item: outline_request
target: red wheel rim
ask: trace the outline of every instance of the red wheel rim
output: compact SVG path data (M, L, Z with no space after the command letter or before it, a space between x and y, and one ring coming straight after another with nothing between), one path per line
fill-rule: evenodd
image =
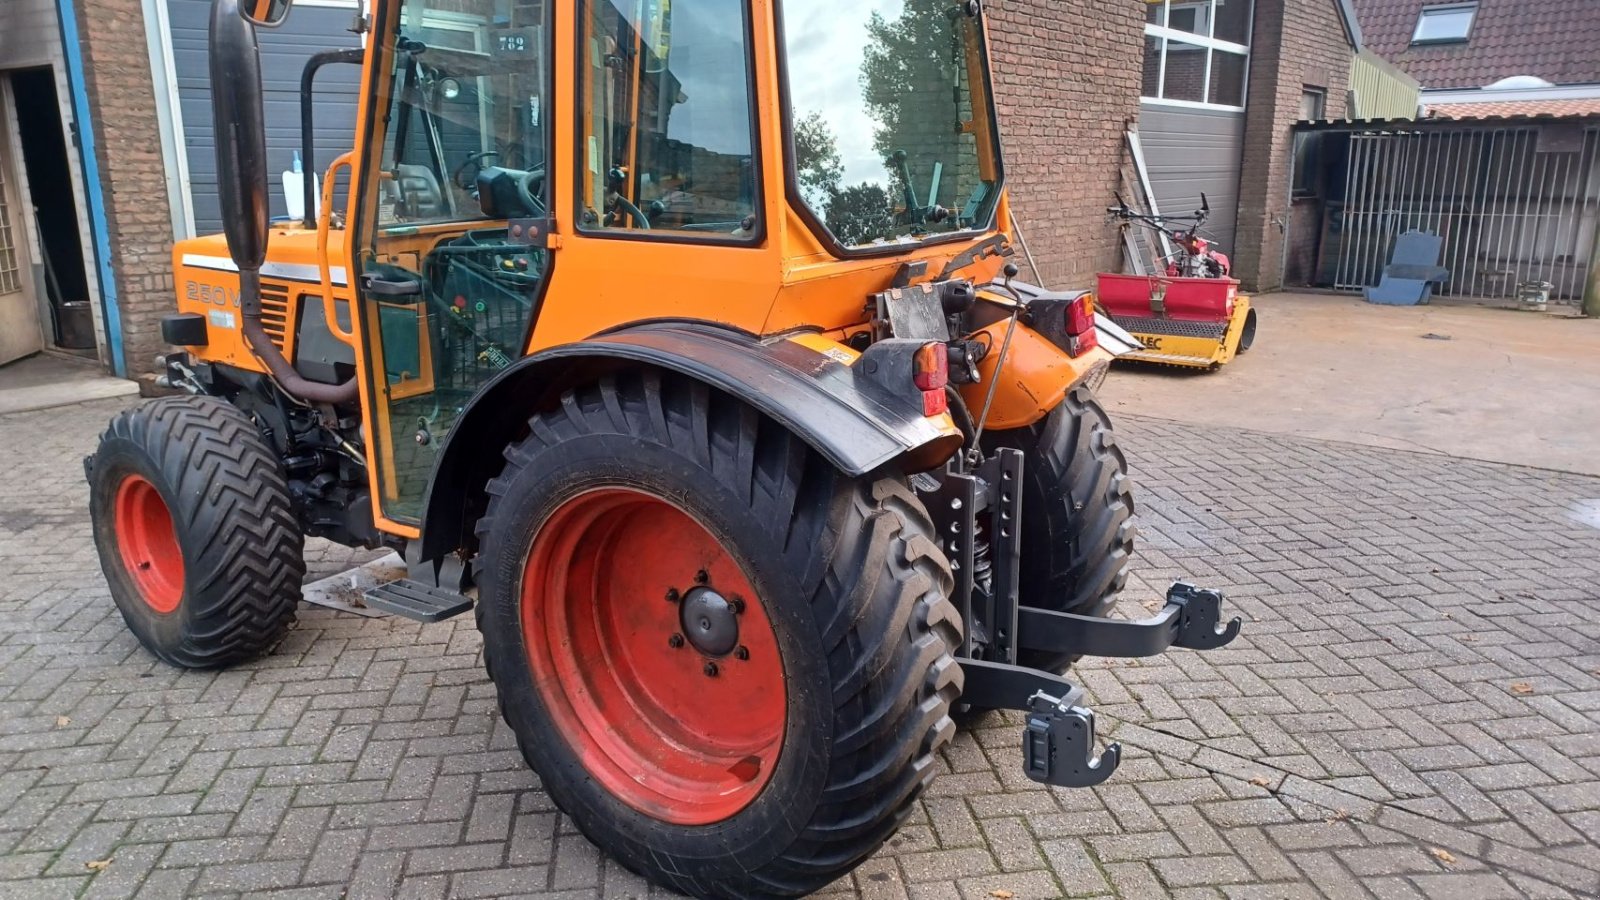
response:
M671 503L631 489L601 489L579 495L560 506L535 535L524 570L521 618L534 682L561 735L572 745L589 774L614 796L641 813L676 825L704 825L726 820L750 804L770 779L783 741L787 704L782 664L770 619L740 566L702 523ZM725 655L726 629L707 637L707 618L697 613L686 623L684 610L714 609L715 626L735 622L737 638Z
M183 596L185 579L182 553L168 506L153 484L140 475L129 475L119 484L114 501L114 522L117 542L123 564L144 602L158 613L167 614L177 609Z

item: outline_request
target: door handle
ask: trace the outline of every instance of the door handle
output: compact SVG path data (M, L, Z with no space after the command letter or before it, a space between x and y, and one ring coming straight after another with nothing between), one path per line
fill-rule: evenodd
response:
M409 297L420 296L423 292L422 282L411 280L385 279L370 275L362 276L362 285L365 291L371 294L386 297Z

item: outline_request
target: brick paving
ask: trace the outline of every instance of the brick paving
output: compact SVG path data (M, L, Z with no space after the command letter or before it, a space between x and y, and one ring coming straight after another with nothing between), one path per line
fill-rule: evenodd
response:
M1084 792L1040 788L1020 774L1016 720L992 716L943 752L944 771L911 821L883 851L828 894L869 898L1229 897L1592 897L1600 894L1600 532L1569 514L1576 502L1600 497L1600 478L1131 418L1119 423L1139 482L1142 542L1124 613L1138 616L1176 576L1223 587L1247 621L1245 635L1226 650L1130 662L1086 661L1080 670L1108 734L1129 750L1110 783ZM118 401L0 417L0 564L0 897L663 897L603 857L554 810L498 720L469 619L429 627L310 608L276 656L224 673L175 672L142 652L110 604L90 541L81 460ZM340 571L362 555L320 543L310 549L312 578Z

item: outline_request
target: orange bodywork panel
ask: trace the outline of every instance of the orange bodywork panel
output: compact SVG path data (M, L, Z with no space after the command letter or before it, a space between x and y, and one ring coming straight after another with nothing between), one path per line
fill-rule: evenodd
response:
M547 171L548 222L543 247L552 261L523 354L584 340L620 326L652 320L698 320L730 327L772 342L810 332L801 342L834 361L854 360L857 352L838 342L868 325L868 298L910 272L910 284L938 279L958 256L968 256L954 275L981 284L997 279L1005 257L972 255L974 247L1008 232L1009 203L1000 195L991 229L950 240L905 241L870 254L839 258L810 227L790 196L786 171L776 13L772 0L749 0L754 70L756 229L748 244L684 238L660 241L633 229L586 230L577 226L577 211L595 206L580 134L591 127L579 79L580 12L575 0L553 0L553 31L552 54ZM376 2L357 110L347 202L339 229L328 226L333 173L325 174L324 249L316 231L291 222L272 226L262 278L265 327L292 362L296 325L307 304L324 304L323 258L326 262L328 303L342 311L339 324L352 332L376 522L381 530L404 537L417 537L414 517L393 512L394 486L384 484L379 472L393 470L397 441L388 418L391 403L433 391L427 334L419 336L421 373L397 375L385 365L379 322L383 312L414 314L425 333L431 311L424 302L396 307L392 298L363 297L357 281L363 267L382 262L420 273L428 253L472 230L507 228L507 222L468 217L459 222L398 227L380 225L377 198L384 173L383 123L392 88L400 2ZM262 373L267 369L247 348L239 331L238 278L221 235L182 241L173 249L179 311L208 316L210 345L189 350L204 360ZM1069 387L1110 356L1098 350L1075 360L1024 326L1017 327L987 426L1011 429L1035 422L1058 403ZM982 369L986 384L961 391L974 412L982 408L996 356L992 353ZM958 433L948 415L929 421L943 436ZM1004 323L986 329L996 349L1004 340ZM984 132L988 122L968 122L964 127Z
M1005 344L1010 317L980 330L992 350L979 365L981 382L960 388L963 399L975 417L981 415L993 383L993 399L984 423L986 429L1014 429L1031 425L1041 420L1062 401L1069 390L1099 367L1107 367L1115 356L1099 346L1073 358L1037 331L1019 323L1015 328L1002 366L1000 350ZM981 292L982 300L1009 305L1013 302L990 292Z

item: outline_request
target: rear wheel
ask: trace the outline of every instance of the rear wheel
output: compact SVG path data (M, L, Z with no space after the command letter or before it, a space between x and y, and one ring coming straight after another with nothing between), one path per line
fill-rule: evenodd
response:
M133 633L150 652L172 665L195 668L218 667L254 658L279 644L294 620L304 574L303 539L294 516L280 463L249 418L235 407L215 398L186 396L161 399L118 414L102 437L89 472L95 541L112 597Z
M1107 616L1124 584L1133 548L1134 506L1126 459L1116 441L1110 419L1089 388L1080 385L1042 421L1026 428L995 432L984 437L987 452L1006 446L1022 451L1025 456L1019 601L1020 605L1088 616ZM1018 654L1022 665L1063 673L1075 659L1072 655L1026 650Z
M961 638L948 567L935 545L928 516L900 477L852 479L841 476L787 431L733 399L691 382L650 371L624 374L566 395L561 409L533 418L528 438L510 450L480 525L479 615L488 666L506 719L553 799L603 850L654 881L703 898L795 896L820 888L853 868L894 832L933 773L933 752L955 732L948 714L962 682L951 652Z

